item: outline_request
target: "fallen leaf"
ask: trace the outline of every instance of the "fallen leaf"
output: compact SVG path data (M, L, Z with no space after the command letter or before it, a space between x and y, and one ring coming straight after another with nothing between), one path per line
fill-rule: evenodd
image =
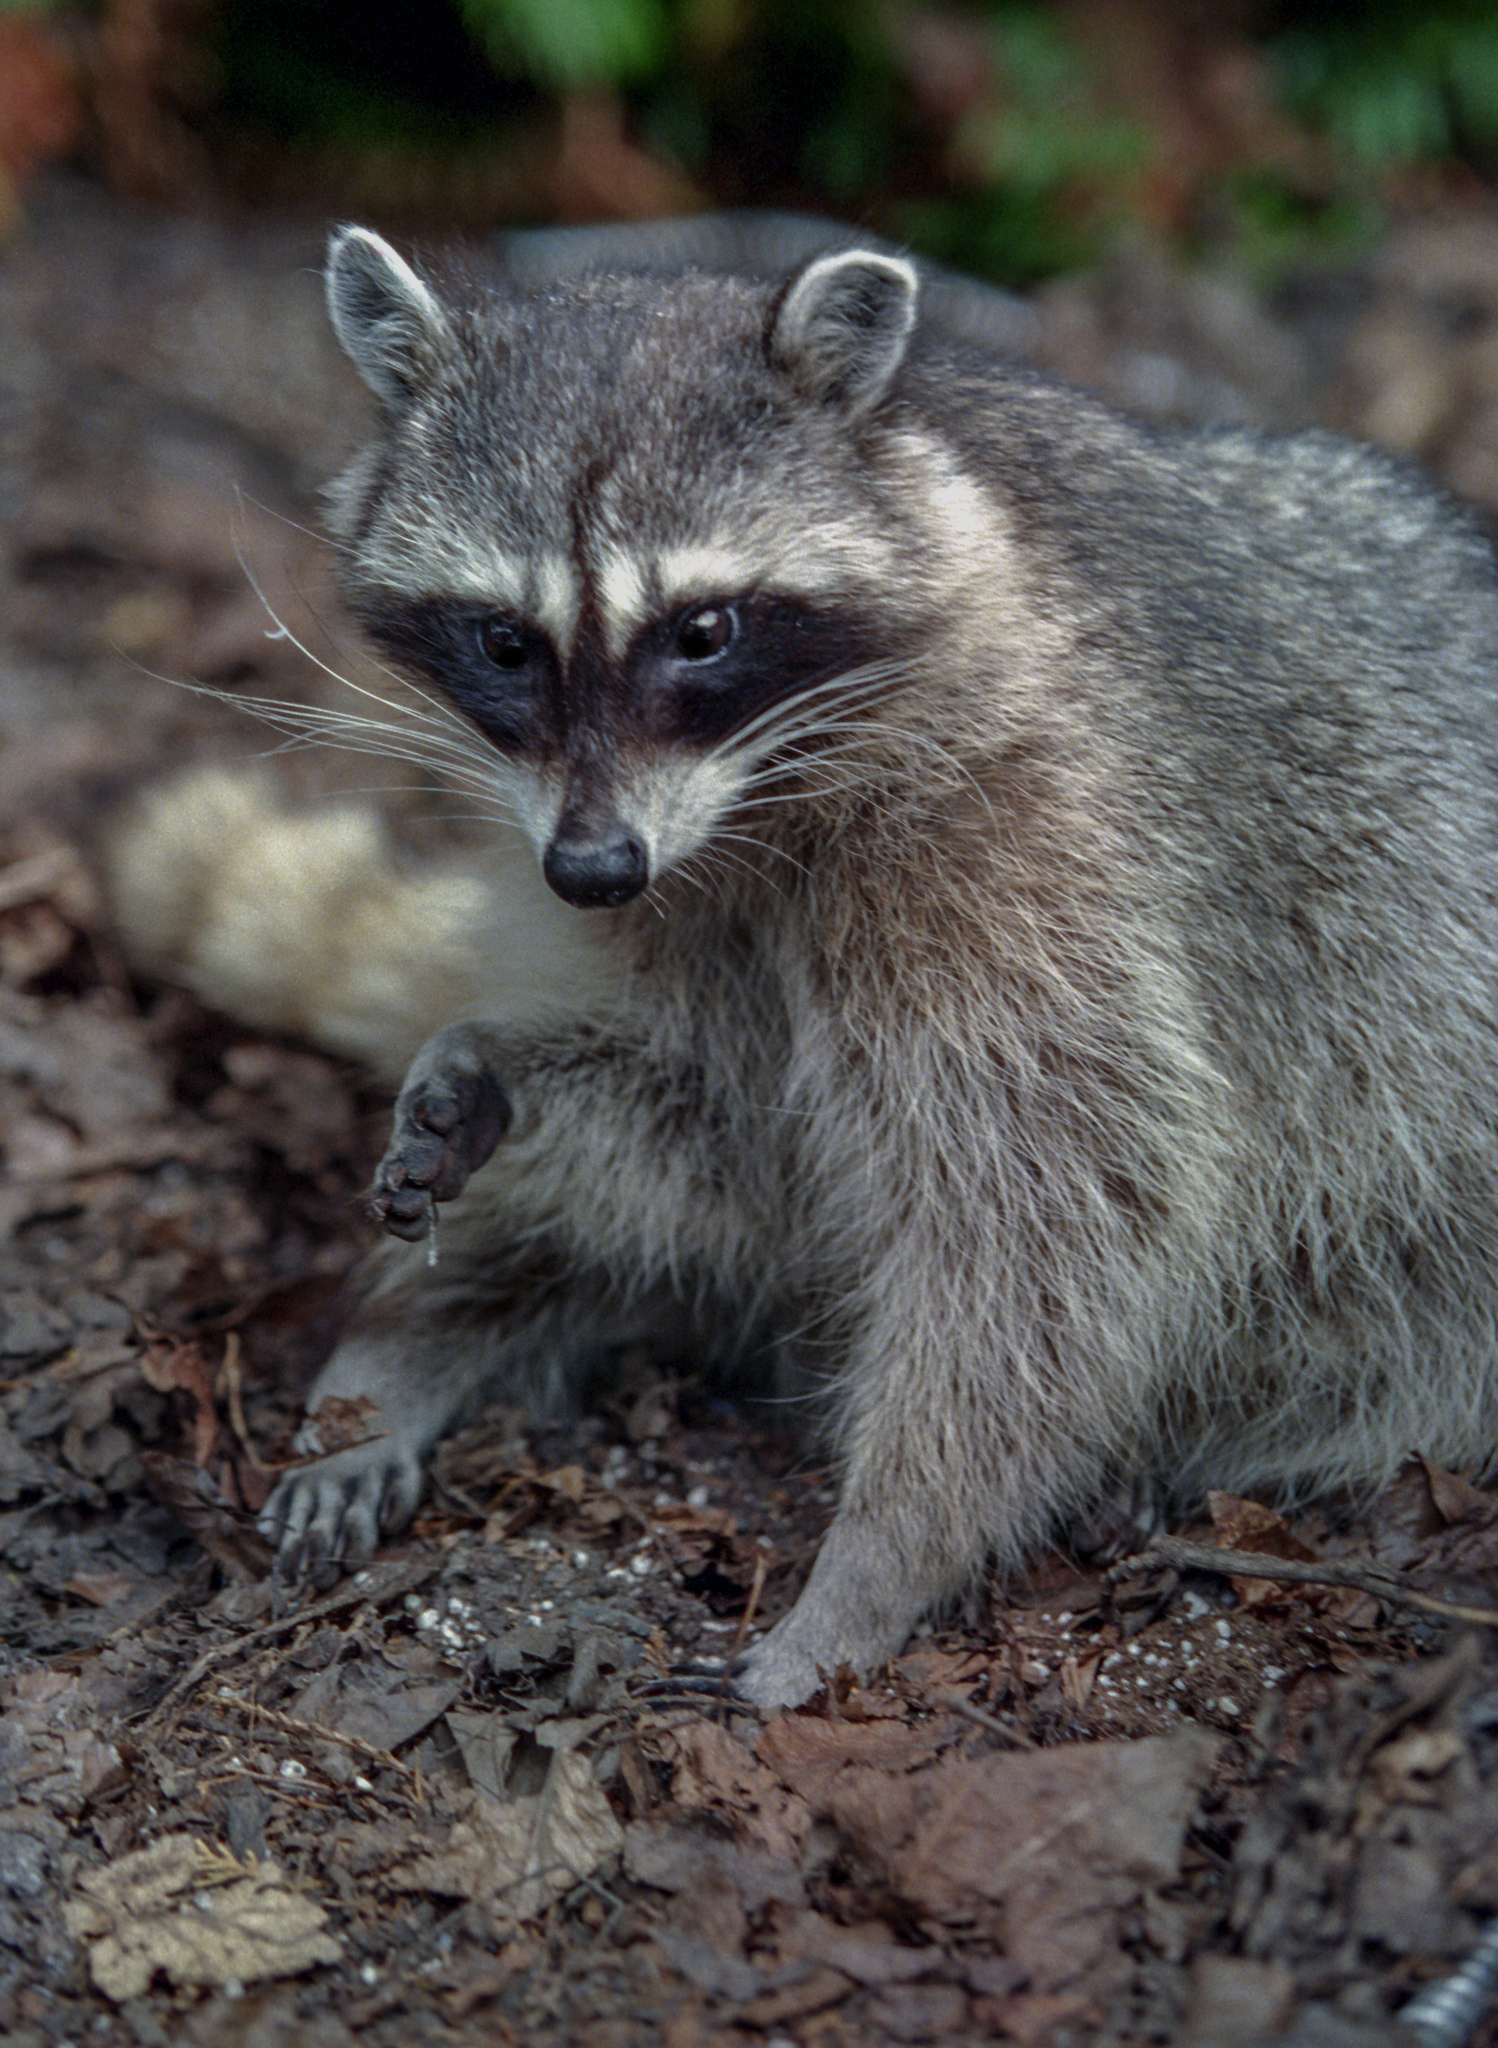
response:
M129 1598L134 1591L136 1582L124 1573L108 1570L89 1573L79 1573L64 1582L63 1590L94 1605L103 1607L119 1605Z
M838 1774L829 1791L832 1815L863 1857L877 1865L887 1886L922 1914L960 1924L970 1922L985 1904L998 1908L998 1929L1004 1952L1025 1966L1033 1993L1103 1993L1123 1978L1130 1967L1120 1944L1124 1917L1149 1887L1175 1881L1185 1832L1218 1747L1217 1738L1194 1728L1179 1735L980 1758L951 1757L924 1771L902 1776L858 1766Z
M875 1767L888 1773L904 1773L926 1764L960 1732L969 1732L971 1724L949 1720L919 1723L889 1720L857 1722L806 1715L783 1715L767 1723L755 1743L755 1753L783 1783L793 1788L815 1810L826 1810L831 1787L841 1772L853 1767Z
M519 1920L534 1917L621 1847L624 1835L586 1759L573 1750L554 1753L542 1791L505 1803L478 1789L471 1790L443 1846L412 1857L385 1872L385 1881L396 1890L433 1893L466 1899L493 1898Z
M1428 1481L1432 1500L1443 1521L1450 1524L1470 1518L1491 1523L1498 1515L1498 1498L1471 1483L1460 1475L1452 1473L1422 1457L1419 1461L1423 1467Z
M63 1908L70 1933L87 1944L92 1980L105 1995L117 2001L142 1996L158 1969L178 1986L222 1986L296 1974L318 1963L339 1961L340 1947L324 1930L326 1911L317 1901L288 1887L274 1863L242 1863L225 1848L192 1835L170 1835L81 1879L77 1896Z
M154 1451L144 1451L139 1458L146 1481L153 1495L174 1513L188 1531L234 1583L248 1584L265 1578L270 1571L274 1553L248 1516L225 1499L211 1475L194 1463Z
M726 1729L706 1720L673 1727L664 1723L642 1724L638 1734L643 1751L672 1770L672 1795L675 1805L687 1813L711 1818L727 1837L758 1847L776 1862L795 1862L812 1828L812 1811L795 1790L787 1790L778 1768L748 1752Z
M347 1397L329 1396L320 1402L315 1415L305 1426L307 1457L301 1462L309 1462L376 1439L388 1433L382 1419L378 1403L366 1396Z
M207 1468L218 1438L219 1422L212 1383L199 1346L176 1339L168 1339L149 1345L139 1359L140 1372L149 1385L161 1393L183 1392L192 1404L193 1418L192 1464Z

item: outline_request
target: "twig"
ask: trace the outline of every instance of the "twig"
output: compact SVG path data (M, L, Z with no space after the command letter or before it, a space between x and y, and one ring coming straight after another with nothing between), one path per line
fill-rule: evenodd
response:
M219 1376L219 1389L226 1395L234 1436L254 1470L263 1475L277 1469L267 1464L262 1458L249 1432L243 1407L241 1346L238 1330L227 1331Z
M1165 1536L1152 1542L1145 1550L1113 1567L1107 1575L1110 1584L1142 1570L1168 1568L1345 1588L1453 1620L1498 1628L1498 1610L1467 1606L1418 1591L1392 1572L1371 1564L1286 1559L1251 1551L1239 1551Z
M1020 1729L1007 1727L996 1717L954 1691L933 1691L933 1696L943 1708L1001 1738L1008 1744L1019 1750L1034 1750L1038 1746L1034 1739Z
M733 1696L732 1682L747 1634L757 1610L768 1573L768 1552L757 1545L753 1578L744 1609L739 1621L732 1644L724 1660L722 1675L714 1704L716 1717L721 1721L732 1707L743 1710L744 1704Z
M377 1569L367 1568L324 1599L300 1607L293 1613L209 1647L140 1718L149 1720L172 1706L196 1687L211 1670L242 1652L315 1621L367 1603L377 1608L415 1588L433 1575L438 1565L427 1561L417 1570L408 1563L388 1570L382 1584Z
M213 1705L242 1711L253 1720L258 1719L291 1734L334 1742L382 1767L393 1769L415 1783L420 1783L419 1773L389 1750L327 1725L302 1719L225 1690L221 1690L212 1695Z

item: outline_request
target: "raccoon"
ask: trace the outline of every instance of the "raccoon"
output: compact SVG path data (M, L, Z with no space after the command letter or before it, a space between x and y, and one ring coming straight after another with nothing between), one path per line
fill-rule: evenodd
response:
M288 1566L325 1572L410 1515L430 1445L487 1389L556 1408L584 1363L632 1340L682 1346L730 1370L772 1357L816 1398L841 1466L840 1504L798 1602L746 1655L737 1686L761 1707L801 1701L842 1664L867 1674L986 1564L1015 1568L1047 1534L1131 1482L1278 1494L1376 1484L1410 1450L1469 1467L1488 1455L1498 1418L1498 607L1490 553L1463 514L1394 464L1328 436L1156 430L930 333L904 259L858 248L816 257L786 280L596 275L523 293L433 283L357 227L333 237L326 278L333 327L378 404L379 430L332 496L347 601L377 646L427 691L422 727L514 821L483 879L396 876L372 839L330 867L329 912L276 952L243 935L297 865L295 820L232 830L238 925L192 875L204 844L225 859L224 791L162 797L124 897L125 922L210 992L227 970L242 1009L393 1064L416 1048L374 1200L392 1235L311 1403L373 1397L386 1433L283 1477L264 1516ZM324 836L352 829L309 823L296 888L315 895ZM419 1243L442 1203L439 1259Z

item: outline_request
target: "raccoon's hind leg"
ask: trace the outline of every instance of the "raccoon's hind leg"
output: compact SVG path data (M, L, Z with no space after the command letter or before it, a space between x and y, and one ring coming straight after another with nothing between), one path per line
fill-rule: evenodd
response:
M427 1235L435 1203L450 1201L461 1192L471 1175L486 1162L511 1124L511 1104L498 1074L493 1034L481 1023L460 1023L434 1034L417 1053L396 1102L391 1139L375 1175L370 1205L372 1215L393 1235L411 1242Z

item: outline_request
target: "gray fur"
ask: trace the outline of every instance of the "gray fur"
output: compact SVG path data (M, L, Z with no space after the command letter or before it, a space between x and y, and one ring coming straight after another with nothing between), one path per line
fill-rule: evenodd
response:
M915 319L917 280L913 268L901 259L856 249L816 258L791 282L770 326L768 343L771 359L806 398L841 404L851 411L863 411L879 401L900 366Z
M1122 1480L1294 1494L1379 1481L1411 1450L1467 1467L1488 1456L1498 1420L1498 606L1489 554L1461 515L1392 464L1329 438L1150 433L1082 397L865 320L850 383L804 374L826 340L827 285L898 268L873 257L825 259L786 291L728 279L584 279L511 301L458 298L440 316L451 346L403 350L407 400L336 500L353 602L379 635L413 599L548 619L555 644L522 741L474 742L538 856L579 819L606 818L649 849L650 889L623 909L553 911L597 943L584 997L509 1003L504 921L515 868L496 866L479 1018L425 1062L426 1087L456 1046L514 1109L506 1138L441 1218L435 1268L420 1247L389 1247L359 1324L317 1392L376 1397L392 1433L371 1451L284 1481L268 1511L299 1559L368 1550L382 1515L406 1513L427 1447L486 1384L554 1404L583 1358L662 1327L729 1361L776 1338L819 1392L843 1469L841 1505L800 1602L752 1651L743 1687L761 1704L800 1699L843 1660L868 1671L992 1555L1006 1567ZM765 596L794 598L846 654L724 735L682 738L662 624L728 602L751 641ZM341 332L376 384L390 352L346 296ZM483 720L461 636L428 672ZM534 979L532 899L511 947Z
M352 226L336 233L330 244L325 281L329 317L337 337L376 397L390 410L401 410L435 363L451 351L451 336L440 304L419 277L378 236Z

